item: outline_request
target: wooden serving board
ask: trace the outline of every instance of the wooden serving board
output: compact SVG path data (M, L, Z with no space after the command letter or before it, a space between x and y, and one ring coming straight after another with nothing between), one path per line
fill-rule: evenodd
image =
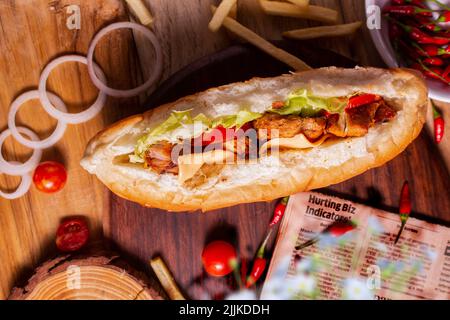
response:
M44 151L43 160L55 160L64 163L68 171L68 180L64 189L56 194L44 194L33 188L22 198L11 201L0 198L0 259L2 266L0 277L0 298L7 297L13 285L28 277L35 267L55 253L54 236L61 219L68 216L79 215L88 217L92 240L100 240L103 233L103 221L107 221L108 193L104 186L80 167L79 162L89 139L108 124L123 118L128 107L139 103L138 98L124 100L108 99L102 113L87 123L68 126L64 136L55 146ZM0 131L6 129L9 106L14 99L23 92L37 88L41 70L53 59L66 53L86 55L90 41L97 31L108 24L129 19L126 7L121 0L33 0L21 1L9 0L0 2ZM119 88L134 87L139 80L140 71L132 33L127 30L120 30L109 35L96 49L95 58L103 69L111 86ZM58 66L50 75L47 88L60 96L66 104L70 112L80 112L94 101L98 92L91 82L85 65L71 62ZM46 114L38 101L29 101L18 111L17 124L29 127L42 138L47 137L55 127L56 121ZM23 147L10 136L3 147L3 154L7 160L25 161L31 154L30 149ZM21 178L0 174L0 188L6 192L14 191ZM67 22L73 12L67 9L71 6L80 9L80 28L67 28Z
M151 257L157 254L161 254L174 274L175 278L191 298L202 298L207 292L211 297L220 296L226 289L226 279L213 279L202 273L201 252L205 244L213 239L226 239L236 244L241 257L251 259L264 235L276 202L247 204L206 213L170 213L156 209L149 209L112 195L110 221L110 234L113 241L121 251L144 263ZM322 191L396 212L399 191L404 180L410 180L413 197L413 208L416 213L435 217L450 221L450 193L449 175L444 164L429 137L424 133L403 153L388 164L340 184L327 188ZM203 58L177 73L159 87L142 111L189 94L222 84L249 79L254 76L272 76L285 73L289 70L281 63L251 47L243 45L236 45L216 54ZM348 67L353 66L355 62L326 50L307 48L284 42L276 42L278 46L282 47L304 59L313 67L333 65Z

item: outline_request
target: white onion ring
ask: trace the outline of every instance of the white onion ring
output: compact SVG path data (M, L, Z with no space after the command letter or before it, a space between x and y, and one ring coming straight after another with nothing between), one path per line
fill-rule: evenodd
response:
M13 164L5 160L3 156L1 151L3 144L6 139L11 133L10 129L7 129L0 134L0 172L11 175L16 176L20 176L25 174L34 170L39 163L41 159L42 155L42 149L34 149L32 155L25 163L21 164ZM29 137L34 141L39 141L38 136L34 132L27 128L23 127L18 127L18 132L25 134Z
M91 42L89 47L87 56L88 66L88 71L93 83L100 91L105 93L110 96L126 98L138 95L147 90L159 79L162 72L162 51L159 43L156 37L151 30L139 24L130 22L117 22L109 25L98 32ZM155 69L148 80L143 84L133 89L125 90L120 90L107 87L104 83L105 81L98 78L96 72L93 67L93 57L95 48L102 37L111 31L124 28L140 31L151 43L154 49L156 58L155 61Z
M67 127L67 125L65 122L59 121L53 133L47 138L43 140L37 141L32 141L23 137L19 132L15 123L15 118L18 111L21 106L26 102L33 99L39 99L39 92L36 90L32 90L24 93L15 99L11 104L8 116L8 126L11 131L12 136L20 143L23 145L33 149L42 149L47 148L52 146L62 138ZM67 112L67 109L63 101L57 96L49 92L48 92L51 102L55 104L61 111Z
M51 103L47 95L46 84L48 77L52 70L60 64L67 62L79 62L87 65L87 60L85 57L77 55L65 55L67 56L62 56L50 62L43 70L39 82L39 94L42 105L48 114L60 121L72 124L78 124L90 120L99 113L105 104L106 100L106 95L100 91L96 100L89 108L81 112L73 114L57 110ZM94 65L96 71L100 76L103 81L107 81L103 72L97 64Z
M27 193L31 186L32 179L31 172L21 175L21 181L19 185L15 191L11 193L6 193L1 190L0 191L0 197L10 200L16 199L21 197ZM21 163L14 161L9 162L14 165L20 164Z

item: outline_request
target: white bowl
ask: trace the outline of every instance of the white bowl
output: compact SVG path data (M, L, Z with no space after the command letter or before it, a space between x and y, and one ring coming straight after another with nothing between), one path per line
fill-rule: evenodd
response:
M385 18L381 18L381 29L370 29L370 34L375 45L384 62L390 67L399 67L399 63L389 40L388 33L388 24ZM438 80L432 79L427 79L427 83L429 88L429 97L433 99L450 103L450 86L447 85ZM381 9L391 1L389 0L365 0L365 4L366 8L373 5L377 6ZM450 5L450 0L439 0L443 3ZM366 16L369 17L368 14L371 13L366 11ZM432 2L429 7L433 7Z

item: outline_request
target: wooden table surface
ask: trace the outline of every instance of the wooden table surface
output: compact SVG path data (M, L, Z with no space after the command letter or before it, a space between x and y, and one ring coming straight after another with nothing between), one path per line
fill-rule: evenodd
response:
M95 240L105 235L109 237L114 226L110 220L110 194L98 181L81 169L78 163L86 143L95 133L106 125L132 113L139 101L144 101L145 97L140 99L109 99L101 115L82 125L69 126L64 138L54 147L44 152L44 159L62 160L68 168L69 180L64 190L54 195L44 195L33 188L25 197L11 202L0 198L0 258L4 267L0 275L0 298L7 297L12 286L46 258L55 253L53 242L55 230L61 218L73 215L88 216ZM0 2L0 111L0 129L6 128L8 106L17 95L37 86L40 71L52 58L67 52L85 54L90 40L97 30L108 23L128 19L124 4L119 0L62 0L58 1L40 0L9 0ZM160 40L164 55L164 79L200 57L229 46L232 40L226 32L212 33L206 28L211 15L209 10L210 0L184 0L182 6L178 1L156 0L144 0L155 16L155 33ZM101 43L96 52L96 59L103 68L112 86L123 88L135 86L152 67L147 44L139 37L135 37L137 47L133 42L133 37L128 31L114 32ZM97 92L90 83L85 67L70 63L59 67L50 77L49 88L61 96L72 112L82 110L83 106L92 102ZM293 19L264 16L256 0L240 0L238 6L238 20L267 38L280 39L280 31L315 23ZM368 30L364 29L351 38L321 40L319 45L350 57L363 65L384 66L371 42ZM39 108L37 103L29 103L18 113L18 123L27 125L44 137L56 123L40 109L30 113L31 108ZM364 19L364 1L317 0L310 2L337 9L341 12L341 21L346 22ZM30 152L9 138L2 152L8 160L25 160ZM81 30L68 30L65 25L67 17L66 6L76 4L81 8ZM0 175L0 187L5 190L12 189L18 184L19 178ZM450 169L450 145L448 134L439 147ZM446 122L450 124L450 111L443 104Z

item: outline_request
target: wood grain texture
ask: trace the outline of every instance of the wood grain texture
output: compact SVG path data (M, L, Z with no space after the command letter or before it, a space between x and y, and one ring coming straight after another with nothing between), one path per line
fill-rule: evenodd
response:
M159 251L169 258L167 262L182 286L188 287L190 281L183 275L187 267L193 275L200 269L198 254L209 233L219 224L227 226L239 226L239 234L248 235L238 244L245 256L251 256L272 211L272 204L248 205L248 208L231 208L216 214L175 216L161 212L150 214L137 206L130 216L114 215L110 221L109 209L114 208L118 212L129 208L126 203L113 198L111 202L106 188L80 168L78 163L88 139L107 124L141 110L138 99L121 100L109 99L107 105L101 114L86 124L69 127L63 140L44 153L44 159L55 159L65 162L69 170L68 186L58 195L46 196L33 189L25 198L14 201L0 200L0 257L3 267L0 277L0 298L7 296L12 285L35 267L54 251L53 235L60 219L65 216L79 214L89 216L95 239L101 237L102 221L104 232L139 261L146 262L149 254ZM0 128L5 129L8 106L12 100L22 92L36 87L40 71L54 57L64 53L86 53L88 44L94 32L110 22L127 19L127 14L121 0L0 0L0 118ZM184 0L181 6L179 1L144 0L155 18L154 29L164 52L164 79L198 58L229 46L235 40L222 30L214 34L206 28L211 16L209 4L218 0ZM131 88L152 70L152 50L144 39L135 33L136 46L129 31L114 33L101 42L95 57L104 69L111 85L118 88ZM81 110L83 106L95 99L97 92L90 83L85 67L67 63L54 71L49 82L49 87L61 95L71 111ZM259 7L258 0L239 0L238 5L238 20L268 39L279 39L281 32L303 26L315 26L316 22L265 16ZM384 66L371 41L368 30L363 28L352 37L305 41L301 45L317 44L350 57L363 65ZM20 110L17 122L30 126L45 137L55 123L33 101ZM342 23L364 19L364 0L312 0L311 2L340 10ZM79 3L82 14L80 31L67 30L65 6ZM25 160L30 153L9 138L2 151L8 159ZM420 147L406 150L413 153L421 153L424 147L433 149L426 161L433 161L437 151L426 135L422 134ZM367 176L364 183L381 183L384 187L388 184L386 174L395 175L398 169L391 169L377 177ZM15 187L20 179L0 175L0 187L7 190ZM447 135L439 147L449 167L450 161L450 140ZM397 193L392 191L382 195L380 202L395 206ZM418 165L402 159L393 161L400 168L405 165L414 173ZM355 195L362 199L367 198L367 190L356 187ZM447 122L447 132L450 132L450 113L446 105L444 112ZM433 175L435 163L431 162L428 171ZM397 185L403 177L395 177L393 184ZM171 243L176 244L175 250L167 251ZM427 185L422 187L430 194L431 190ZM117 235L119 228L128 232ZM350 184L341 188L353 188ZM40 109L30 113L31 108ZM426 209L422 203L419 208Z
M24 276L47 256L55 251L53 242L55 231L62 217L80 215L88 217L93 238L98 239L102 233L102 217L108 218L108 193L101 184L78 166L87 141L106 124L122 118L128 105L136 105L136 100L121 101L109 99L103 113L87 123L80 125L70 125L61 141L52 148L45 150L43 159L63 161L68 170L68 183L62 191L53 195L46 195L33 188L26 196L14 201L0 200L0 257L3 267L0 276L0 297L7 296L13 284ZM34 0L30 1L0 1L0 127L6 128L8 108L12 100L22 92L36 88L41 70L54 57L67 53L86 54L89 43L96 31L106 24L128 18L125 8L120 0L73 0L55 1ZM105 71L111 85L120 88L135 86L134 75L138 71L132 36L128 31L113 33L100 44L96 52L96 59ZM90 81L86 66L73 63L68 63L58 67L51 75L48 84L48 89L60 95L71 112L79 112L96 99L97 91ZM56 122L45 113L36 100L23 105L18 114L17 123L30 127L42 137L48 136ZM23 148L10 137L2 150L7 160L26 160L31 153L29 149ZM81 10L81 30L68 30L66 26L67 13L65 7L70 4L78 4ZM0 175L0 187L4 190L15 189L20 178Z
M153 289L151 282L145 274L136 270L128 263L115 254L106 253L86 256L79 255L67 255L58 257L45 262L37 268L35 273L28 281L24 287L15 287L8 299L13 300L147 300L162 299L158 292Z

